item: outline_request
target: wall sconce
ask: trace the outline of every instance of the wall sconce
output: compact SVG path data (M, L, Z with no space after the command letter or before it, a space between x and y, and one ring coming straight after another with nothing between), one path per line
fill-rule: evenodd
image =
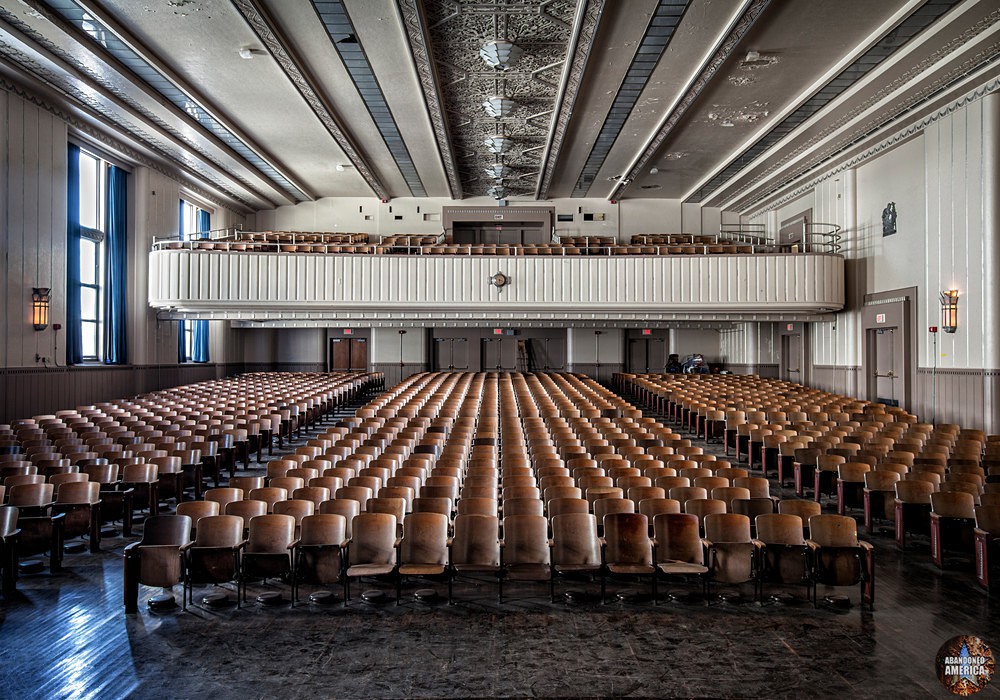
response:
M959 294L958 290L954 289L940 292L941 312L941 322L942 330L947 333L955 333L958 325L958 302Z
M33 288L32 295L32 314L33 326L36 331L40 331L44 330L48 327L49 321L50 288Z

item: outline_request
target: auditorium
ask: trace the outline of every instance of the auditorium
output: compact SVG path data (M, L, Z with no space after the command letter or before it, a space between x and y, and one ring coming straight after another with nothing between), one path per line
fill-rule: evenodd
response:
M594 698L998 697L1000 524L1000 2L981 0L0 0L0 195L4 337L0 413L0 698Z

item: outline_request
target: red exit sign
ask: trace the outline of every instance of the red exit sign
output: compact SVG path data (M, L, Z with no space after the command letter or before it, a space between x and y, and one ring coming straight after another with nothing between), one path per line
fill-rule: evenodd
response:
M343 329L343 334L346 335L352 335L353 333L353 329L350 329L347 328Z
M651 329L642 329L641 334L644 336L650 336L652 332Z

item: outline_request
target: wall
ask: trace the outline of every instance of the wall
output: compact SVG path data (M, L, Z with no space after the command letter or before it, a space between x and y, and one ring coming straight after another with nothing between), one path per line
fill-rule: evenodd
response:
M496 206L496 201L485 197L474 197L459 201L442 198L398 198L384 204L373 198L328 198L257 212L254 224L258 230L339 231L365 233L381 236L402 233L439 234L442 230L440 214L443 206ZM623 241L638 233L678 233L717 234L722 221L733 222L735 215L726 215L719 209L683 204L679 200L661 199L625 199L615 204L603 199L578 199L564 198L543 202L524 202L529 206L552 205L557 214L574 215L574 222L556 222L556 234L561 235L619 235ZM583 222L583 213L605 214L605 221ZM519 203L513 200L506 209L515 208Z
M778 349L777 331L774 323L748 322L750 323L735 323L732 327L719 332L720 361L726 370L739 374L756 374L766 377L776 377L778 369L777 361Z
M998 342L1000 250L996 240L1000 213L996 196L1000 163L1000 94L975 94L918 123L911 124L852 161L837 164L769 207L747 214L750 222L764 224L772 234L779 219L812 206L815 221L841 225L846 261L846 308L831 321L812 324L813 385L827 390L858 396L865 395L861 319L864 295L916 287L916 381L912 409L924 418L1000 432L1000 346ZM959 330L954 334L929 334L926 327L940 325L939 291L958 288L960 295ZM890 201L897 205L897 234L882 237L882 211ZM730 346L734 359L746 357L744 348Z
M96 366L65 367L65 330L55 331L54 324L65 325L67 144L70 139L86 144L88 138L72 133L65 122L41 106L12 92L0 91L0 200L0 245L6 253L6 264L0 267L0 283L4 289L2 350L0 422L150 391L166 386L223 376L241 368L228 364L242 358L242 348L233 339L228 323L211 321L210 364L177 366L177 323L159 321L146 303L148 252L153 236L177 235L178 182L145 166L132 167L129 182L128 302L127 319L130 365L118 367ZM30 306L31 287L51 287L50 326L46 331L36 331L31 327ZM217 226L242 222L242 216L218 206L212 220Z
M711 363L719 361L721 353L720 344L720 334L718 330L712 329L686 329L682 328L671 330L670 353L677 353L682 361L689 355L699 353L703 355L706 361Z

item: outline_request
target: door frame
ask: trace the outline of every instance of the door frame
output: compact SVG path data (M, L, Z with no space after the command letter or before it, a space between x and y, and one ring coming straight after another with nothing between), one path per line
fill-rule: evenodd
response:
M864 395L867 400L875 402L877 395L877 383L872 375L875 351L872 331L882 328L894 327L900 330L900 340L904 345L902 354L904 365L901 375L903 380L903 395L899 406L907 411L912 411L915 395L917 364L918 360L916 342L918 287L910 287L900 289L865 295L862 311L862 371L864 375ZM880 315L884 319L879 321Z
M798 364L799 368L799 374L798 381L805 386L810 386L812 371L812 359L810 329L809 324L804 322L783 322L778 324L779 328L778 336L779 362L779 378L783 380L790 380L786 372L788 360L785 356L786 337L798 335L800 339Z

